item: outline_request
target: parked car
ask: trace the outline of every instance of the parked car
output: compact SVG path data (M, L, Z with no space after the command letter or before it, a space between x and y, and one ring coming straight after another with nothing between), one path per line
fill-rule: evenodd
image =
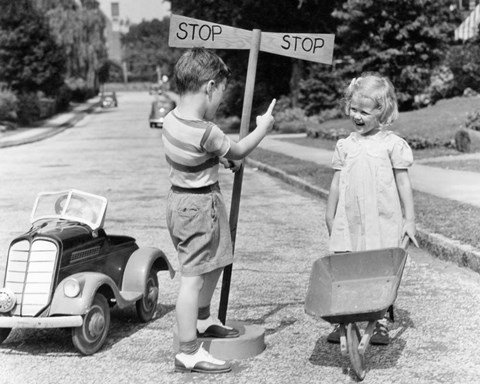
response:
M163 128L163 124L165 116L173 109L175 108L175 103L171 99L164 97L159 97L158 99L152 102L151 109L149 117L149 123L151 128Z
M101 96L101 107L103 108L107 108L118 107L118 102L115 91L110 93L103 93Z
M149 86L149 94L152 95L159 95L163 93L162 87L160 84L154 83Z
M13 328L72 328L72 340L76 350L85 355L91 355L102 347L106 339L110 323L110 309L116 304L120 309L134 304L140 322L148 322L153 318L156 311L159 292L158 271L167 271L174 278L174 272L164 253L157 248L139 247L133 237L118 235L107 235L103 227L107 205L107 198L72 189L65 191L40 193L35 202L31 216L31 229L12 241L9 248L3 286L0 290L0 343L6 339Z

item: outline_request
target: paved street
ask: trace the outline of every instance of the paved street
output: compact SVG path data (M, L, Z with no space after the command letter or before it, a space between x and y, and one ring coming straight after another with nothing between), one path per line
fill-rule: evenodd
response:
M160 273L160 309L154 321L142 325L137 322L134 309L113 312L111 329L105 347L93 356L82 357L73 349L69 330L15 330L0 347L0 383L70 384L99 383L236 383L268 384L346 383L355 382L348 359L341 356L339 346L327 344L326 337L331 328L330 324L310 317L304 313L304 303L312 262L327 253L327 233L324 225L325 201L315 198L263 173L247 168L244 179L228 318L265 327L267 349L256 357L234 362L233 373L216 376L173 373L172 333L178 277L172 280ZM150 129L147 121L151 97L145 93L120 93L118 109L99 110L87 116L74 127L45 140L25 145L0 149L0 276L3 276L9 240L29 229L29 216L37 192L75 188L107 197L109 201L105 225L106 232L135 236L140 246L156 246L166 253L173 265L178 265L165 226L165 198L169 187L161 140L161 130ZM396 321L391 327L392 344L386 347L370 347L366 355L368 370L364 383L477 383L480 372L480 357L477 340L480 336L480 274L433 258L422 250L411 249L396 303ZM221 174L222 190L229 201L233 178L227 170ZM213 308L218 308L218 290Z

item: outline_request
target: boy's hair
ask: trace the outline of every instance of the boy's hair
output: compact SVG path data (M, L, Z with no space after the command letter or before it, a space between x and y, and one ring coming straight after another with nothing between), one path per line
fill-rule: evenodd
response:
M202 85L210 80L214 80L217 84L230 77L231 71L219 56L212 52L204 48L194 48L184 52L177 62L174 69L174 81L176 84L179 95L191 92L196 92L200 89Z
M394 87L390 80L388 78L377 73L368 72L361 75L360 77L352 79L350 85L346 88L344 96L346 114L349 115L350 106L353 95L357 95L361 97L369 98L375 102L375 107L377 110L377 117L381 126L387 126L393 123L398 117L398 105Z

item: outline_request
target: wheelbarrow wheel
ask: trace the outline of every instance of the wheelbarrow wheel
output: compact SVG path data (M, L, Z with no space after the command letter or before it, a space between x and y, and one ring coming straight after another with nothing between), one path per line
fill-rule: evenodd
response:
M358 348L361 338L360 332L356 324L357 323L349 323L347 327L347 344L348 352L353 369L355 373L359 380L363 380L365 378L366 372L364 356L359 353Z

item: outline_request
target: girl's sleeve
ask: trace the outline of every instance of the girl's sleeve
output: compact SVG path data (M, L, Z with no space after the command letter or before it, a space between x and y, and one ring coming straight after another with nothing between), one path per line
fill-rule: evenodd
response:
M335 169L339 170L343 168L346 156L346 154L344 150L344 139L339 139L341 140L338 140L335 148L332 160L332 168Z
M413 163L413 154L411 149L407 142L399 137L398 136L393 145L391 156L392 167L398 169L405 169L410 167Z
M219 127L212 123L207 129L201 140L201 146L206 152L215 154L220 157L223 157L229 151L230 147L230 139L223 132Z

